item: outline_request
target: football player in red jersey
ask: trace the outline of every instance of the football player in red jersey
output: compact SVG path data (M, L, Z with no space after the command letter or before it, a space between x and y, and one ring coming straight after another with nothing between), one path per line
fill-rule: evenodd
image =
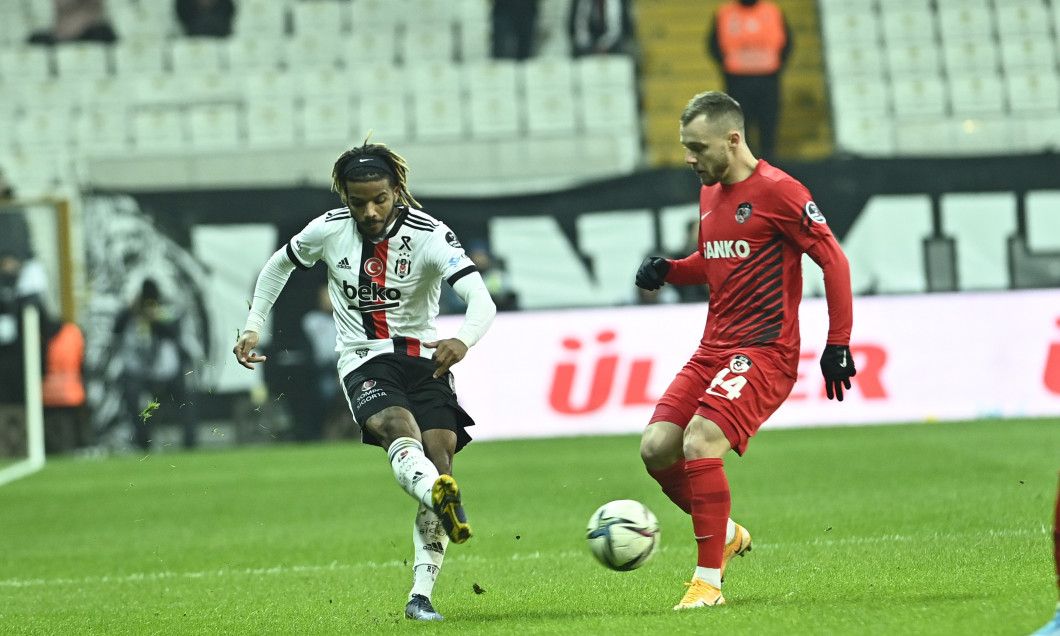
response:
M856 370L848 347L853 317L849 263L807 189L791 176L753 155L745 142L744 119L740 105L725 93L710 91L694 96L681 116L680 138L688 163L701 179L699 244L695 252L682 259L646 258L636 274L636 286L653 291L666 283L678 285L706 284L709 289L709 310L701 344L660 399L641 440L641 455L648 471L674 503L691 515L698 548L697 568L676 610L725 604L720 588L727 561L752 549L750 533L730 519L731 497L722 459L731 449L742 455L750 438L787 397L795 384L800 351L798 313L802 290L801 258L805 252L823 269L830 325L821 362L828 397L841 400Z
M1060 489L1058 489L1053 530L1053 543L1055 564L1057 579L1058 593L1060 593ZM1056 612L1051 621L1032 634L1031 636L1060 636L1060 599L1058 601Z

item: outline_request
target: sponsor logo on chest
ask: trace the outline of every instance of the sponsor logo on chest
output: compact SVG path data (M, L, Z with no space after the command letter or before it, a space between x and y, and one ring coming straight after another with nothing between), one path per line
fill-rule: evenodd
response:
M703 241L703 254L705 259L728 258L745 258L749 256L751 251L748 242L744 240L714 240L714 241Z

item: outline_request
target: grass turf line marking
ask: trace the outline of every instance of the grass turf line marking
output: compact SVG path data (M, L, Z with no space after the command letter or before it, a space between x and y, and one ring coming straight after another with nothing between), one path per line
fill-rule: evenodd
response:
M194 572L174 572L170 571L70 578L0 579L0 588L19 588L82 585L117 584L151 582L166 580L216 578L232 576L264 576L352 570L360 568L375 569L406 566L405 560L392 560L383 562L372 561L344 564L334 561L327 565L304 565L233 569L226 568ZM761 548L792 548L812 546L838 546L920 541L926 538L920 535L891 534L876 536L843 538L835 540L820 539L780 544L754 543ZM1041 525L1037 528L1028 528L968 533L932 533L931 539L944 541L965 540L978 538L1003 539L1041 535L1051 532L1052 528ZM569 559L584 555L583 551L548 552L545 556L539 551L528 553L516 553L509 556L509 560L535 560L543 557ZM452 555L449 559L472 563L492 561L489 557ZM675 549L663 546L659 550L668 551Z

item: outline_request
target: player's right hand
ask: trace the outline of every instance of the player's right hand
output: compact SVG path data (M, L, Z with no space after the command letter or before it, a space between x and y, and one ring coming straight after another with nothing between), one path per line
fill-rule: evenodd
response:
M258 354L253 351L259 341L259 336L257 332L251 331L244 331L240 336L233 350L238 362L243 366L249 369L254 369L253 364L266 361L266 357Z
M664 280L670 269L670 262L666 259L660 257L650 256L645 258L637 272L635 282L638 287L649 291L653 291L660 288L665 284Z
M856 375L853 359L848 346L831 344L825 346L820 362L821 369L825 380L827 398L843 401L844 397L844 389L851 390L850 378Z

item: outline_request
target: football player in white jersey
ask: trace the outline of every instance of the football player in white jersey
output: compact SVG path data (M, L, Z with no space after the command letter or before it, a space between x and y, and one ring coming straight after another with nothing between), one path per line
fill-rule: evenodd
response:
M328 269L328 285L337 327L338 373L354 418L361 428L363 442L385 448L397 481L419 504L414 531L414 581L404 615L415 620L443 620L429 600L449 541L463 543L472 536L452 469L454 455L471 439L466 428L475 424L458 403L450 370L487 331L497 311L488 290L452 230L419 209L406 184L408 168L404 159L382 144L366 143L340 155L333 168L333 187L345 205L317 217L268 260L259 275L246 325L233 351L240 364L250 369L267 358L254 351L267 315L293 271L324 261ZM454 337L440 338L434 326L443 279L467 303L466 318Z

